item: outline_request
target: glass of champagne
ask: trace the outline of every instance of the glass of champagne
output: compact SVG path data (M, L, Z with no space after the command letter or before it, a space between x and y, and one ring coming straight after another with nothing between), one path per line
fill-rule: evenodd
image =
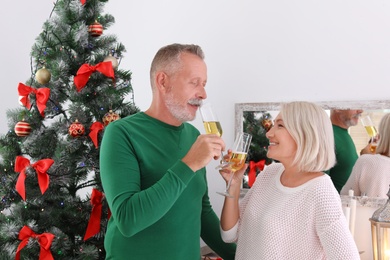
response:
M224 192L217 192L217 193L228 197L232 197L229 192L230 186L236 171L241 169L244 166L249 149L251 143L252 137L253 136L247 133L238 133L235 139L234 144L232 148L232 152L229 161L230 162L229 166L232 172L229 180L225 190Z
M369 114L365 114L361 116L361 122L370 138L370 151L371 153L375 153L377 144L376 141L377 131L375 126Z
M211 104L212 103L204 103L200 108L200 112L203 122L204 127L207 134L215 134L221 137L223 132L222 129L220 122ZM220 165L216 167L216 169L221 168L227 167L229 164L228 162L224 162L223 160L224 156L221 150L221 161Z

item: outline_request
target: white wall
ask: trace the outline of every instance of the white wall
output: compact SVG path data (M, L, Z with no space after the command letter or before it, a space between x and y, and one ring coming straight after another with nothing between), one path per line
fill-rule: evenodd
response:
M298 1L212 0L173 0L155 1L111 1L106 6L106 11L116 17L116 24L105 33L115 34L128 50L126 56L122 61L121 66L134 72L132 82L135 93L135 102L143 110L147 108L151 100L148 71L152 57L161 46L175 42L200 44L205 52L209 75L207 89L209 98L218 108L218 112L224 131L224 138L229 146L232 142L234 130L234 103L303 100L319 101L330 100L349 100L390 99L389 83L390 75L390 2L383 0L369 1L365 0L323 1L302 0ZM7 132L5 109L18 107L17 83L26 81L30 74L30 49L41 29L43 22L48 18L53 5L53 1L25 1L5 1L0 11L0 21L2 25L1 58L0 70L2 74L0 93L0 133ZM223 198L214 192L225 187L218 173L213 170L214 162L209 168L210 196L217 214L221 210ZM202 126L198 118L193 123L202 131Z

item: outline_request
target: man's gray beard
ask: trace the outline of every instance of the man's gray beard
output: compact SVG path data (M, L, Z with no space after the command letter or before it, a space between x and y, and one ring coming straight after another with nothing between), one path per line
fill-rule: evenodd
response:
M348 128L354 126L355 126L359 123L358 122L359 119L355 121L352 119L350 119L346 121L345 124L346 124Z
M196 115L192 116L191 112L188 111L187 107L183 107L179 102L175 101L175 100L172 94L169 94L166 99L165 103L169 111L178 121L183 122L191 121L195 119ZM197 99L192 99L187 103L194 105L201 105L202 101Z

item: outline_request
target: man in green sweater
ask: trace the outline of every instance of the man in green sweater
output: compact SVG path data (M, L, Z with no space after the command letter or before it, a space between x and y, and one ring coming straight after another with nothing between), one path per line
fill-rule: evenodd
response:
M358 157L355 145L351 137L348 132L349 127L357 125L361 114L364 110L347 110L335 109L330 111L330 118L332 123L334 135L335 143L336 165L328 171L328 175L329 174L337 191L340 192L340 191L348 179L351 173L353 167Z
M227 244L222 241L219 229L219 220L212 208L209 201L205 166L213 159L218 159L225 145L222 139L216 135L201 135L197 129L187 122L193 120L200 105L207 96L205 89L207 78L207 70L203 52L199 46L193 45L172 44L164 47L158 51L151 64L150 76L153 98L151 105L147 110L109 124L105 129L100 152L100 164L101 178L106 198L112 214L109 221L105 238L106 259L122 260L127 259L170 259L200 260L200 238L225 260L234 259L235 251L235 244Z

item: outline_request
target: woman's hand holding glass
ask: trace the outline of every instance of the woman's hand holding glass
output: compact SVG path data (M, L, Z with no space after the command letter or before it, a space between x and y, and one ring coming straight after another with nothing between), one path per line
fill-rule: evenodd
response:
M252 136L247 133L238 133L235 139L233 147L230 153L224 159L228 158L228 162L229 162L228 166L222 168L221 171L222 176L226 179L225 176L228 172L228 170L231 172L229 178L226 188L224 192L217 192L217 193L228 197L232 197L236 196L229 193L229 192L233 179L240 180L242 179L242 176L235 177L235 172L243 169L244 167L246 170L245 163L246 159L249 149L251 142ZM241 187L241 181L240 184Z
M234 171L229 167L227 167L223 168L219 171L221 175L226 182L226 185L228 185L230 180L229 192L230 196L235 198L239 198L241 192L242 182L245 173L249 163L245 163L239 170ZM230 149L229 148L228 152L229 153L224 156L224 161L229 161L232 155L232 150Z

